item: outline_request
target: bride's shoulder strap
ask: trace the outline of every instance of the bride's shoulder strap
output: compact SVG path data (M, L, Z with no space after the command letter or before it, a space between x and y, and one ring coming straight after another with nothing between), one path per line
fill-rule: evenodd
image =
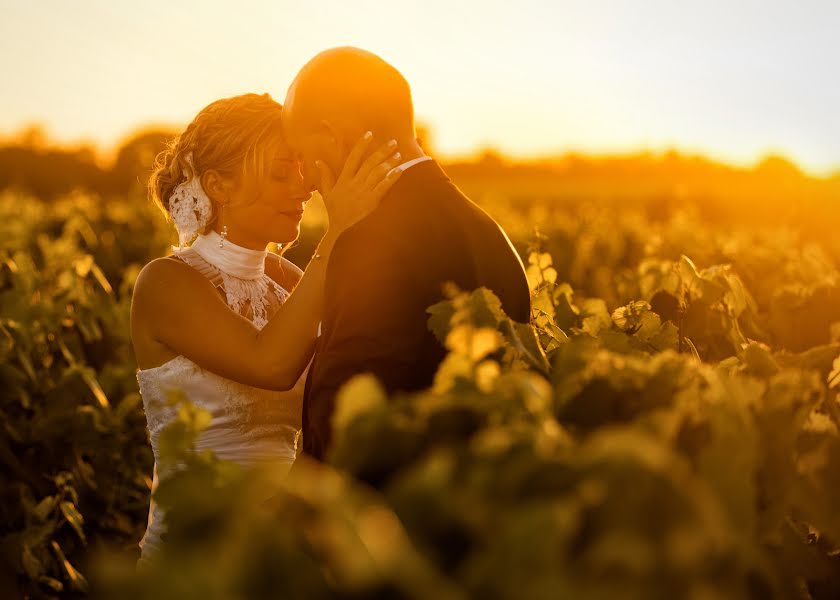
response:
M223 287L223 280L221 271L206 261L194 250L188 247L173 254L173 257L181 260L193 268L208 279L217 288Z

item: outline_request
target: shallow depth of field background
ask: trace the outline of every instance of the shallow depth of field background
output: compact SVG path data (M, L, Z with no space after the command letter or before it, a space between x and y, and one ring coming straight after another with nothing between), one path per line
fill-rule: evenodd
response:
M840 11L830 3L616 2L476 2L423 4L246 2L238 5L15 2L1 1L0 60L5 74L0 113L0 581L3 597L83 596L97 586L124 597L262 597L440 597L837 598L840 548L840 413L835 390L840 374L840 135L837 28ZM266 90L281 102L296 70L318 50L345 43L375 50L403 70L413 87L422 143L460 187L503 225L526 264L534 295L534 330L514 328L484 296L456 300L432 322L452 352L433 389L415 398L384 399L370 381L349 391L329 469L304 469L278 498L272 520L244 508L255 481L205 456L165 489L166 498L190 509L174 516L172 570L140 582L130 575L147 514L152 462L127 328L132 285L143 264L166 253L177 237L145 196L145 183L154 155L200 108L220 96ZM286 255L304 268L325 221L317 198L304 215L301 239ZM169 439L171 455L182 458L203 417L185 404Z

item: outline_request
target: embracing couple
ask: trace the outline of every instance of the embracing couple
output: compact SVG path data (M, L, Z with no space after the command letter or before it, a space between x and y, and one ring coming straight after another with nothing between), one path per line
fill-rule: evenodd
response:
M527 322L530 316L530 295L522 263L500 225L462 194L416 140L410 86L395 68L369 52L349 47L324 51L305 65L289 88L284 107L266 95L251 94L219 100L205 107L157 160L150 182L150 194L178 229L179 243L172 256L156 259L144 267L135 284L131 313L131 334L139 370L137 375L156 463L154 488L157 482L158 436L175 415L168 396L176 390L213 417L195 445L246 467L270 464L286 471L296 458L301 429L303 453L322 461L330 447L331 419L337 390L355 374L373 373L389 393L428 388L446 352L427 327L427 308L442 299L444 283L453 282L464 291L487 286L500 298L504 309L515 321ZM305 271L265 248L270 244L296 241L305 204L315 189L323 196L329 219L328 228ZM149 559L163 542L164 526L161 510L152 502L140 559Z

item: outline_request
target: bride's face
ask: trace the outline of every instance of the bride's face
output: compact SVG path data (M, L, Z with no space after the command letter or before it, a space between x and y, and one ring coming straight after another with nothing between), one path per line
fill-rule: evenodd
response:
M270 242L287 243L297 238L305 204L312 195L305 190L301 168L284 139L275 139L263 154L265 158L261 176L246 173L230 188L229 203L222 211L220 224L217 220L217 228L227 224L229 239L236 244L261 248Z

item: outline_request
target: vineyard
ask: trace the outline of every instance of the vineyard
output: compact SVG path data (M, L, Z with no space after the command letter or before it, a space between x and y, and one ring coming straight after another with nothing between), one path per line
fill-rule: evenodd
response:
M363 376L348 383L339 396L332 453L327 466L300 461L283 482L189 451L208 416L177 396L178 418L161 441L166 460L188 464L162 481L157 497L170 516L165 570L134 573L148 508L152 463L128 332L132 284L143 263L166 252L173 234L137 192L109 197L79 191L48 200L13 191L0 192L0 556L1 597L220 598L755 598L840 598L840 253L828 217L840 215L816 192L813 206L790 198L783 185L767 184L776 201L667 194L592 192L582 184L563 196L508 178L506 184L462 165L451 170L454 179L505 227L523 257L534 298L531 324L512 323L488 290L449 290L449 299L429 308L429 326L449 351L431 390L387 399L375 379ZM300 243L286 255L304 267L320 228L317 206L311 207ZM270 503L257 503L268 485L275 488Z

